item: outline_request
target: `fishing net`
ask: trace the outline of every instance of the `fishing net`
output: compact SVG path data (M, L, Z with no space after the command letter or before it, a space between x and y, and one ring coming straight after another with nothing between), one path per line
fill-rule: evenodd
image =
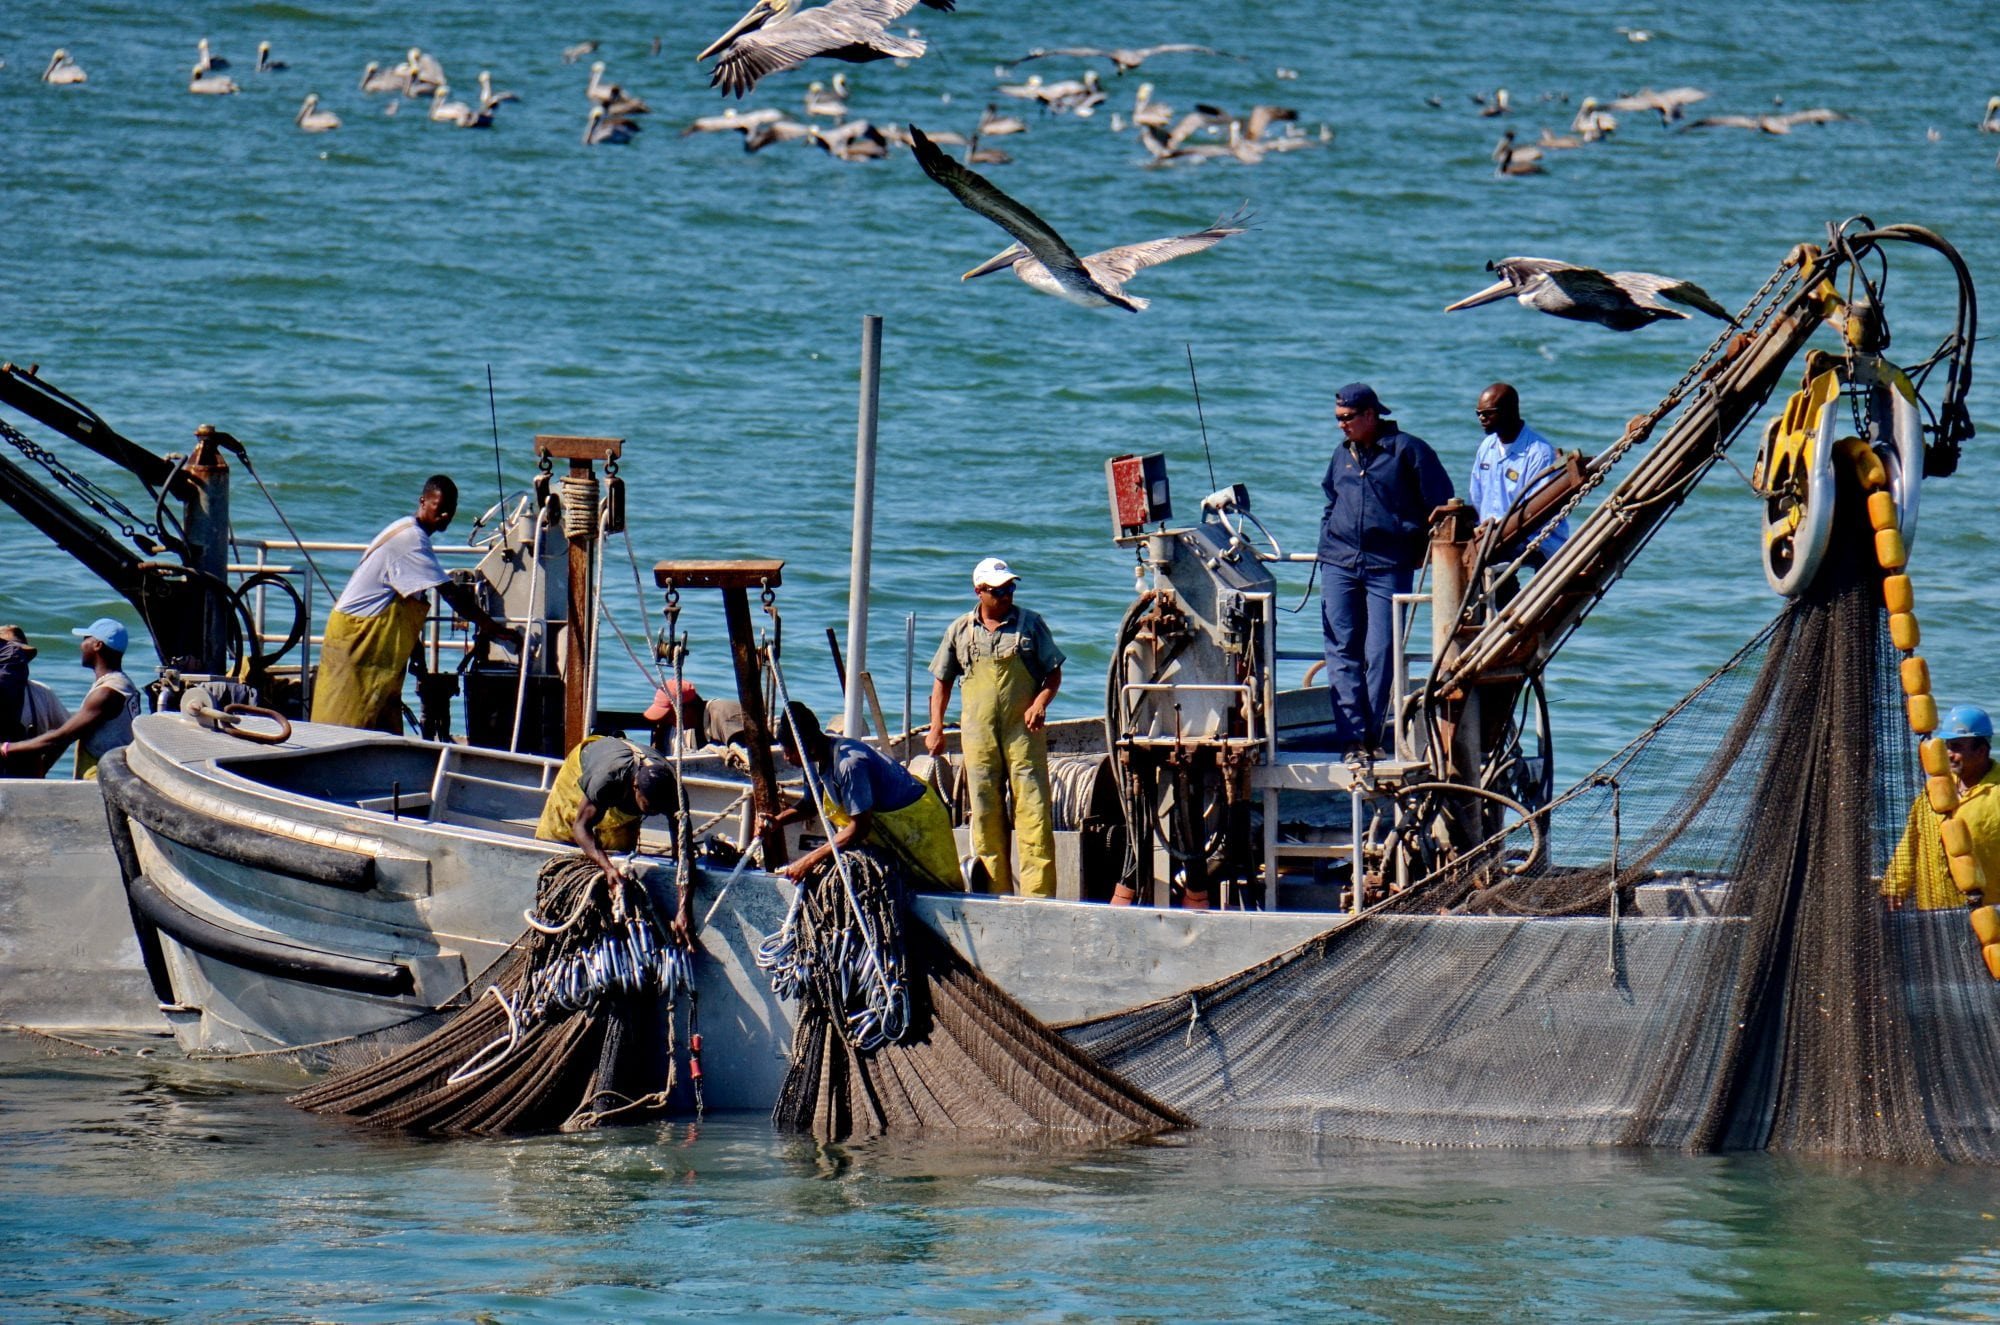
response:
M907 909L907 891L895 862L868 849L856 849L828 861L802 879L784 927L768 939L758 957L777 993L800 1004L790 1068L773 1115L779 1126L827 1141L914 1130L1058 1133L1081 1138L1150 1134L1187 1121L1092 1062L975 970Z
M349 1116L378 1126L423 1132L492 1134L589 1128L609 1122L637 1121L666 1111L675 1081L674 1009L693 989L688 954L670 943L643 887L609 888L602 870L580 855L553 857L540 871L530 929L482 979L480 990L467 1001L368 1038L290 1051L294 1059L316 1052L366 1060L294 1096L292 1102L310 1111Z
M1843 519L1821 577L1734 657L1635 742L1538 815L1539 844L1513 832L1293 951L1186 995L1065 1029L1099 1063L1207 1126L1311 1131L1424 1144L1653 1145L1699 1150L1756 1147L1897 1159L2000 1160L2000 986L1989 978L1962 909L1889 911L1878 883L1920 784L1866 526Z

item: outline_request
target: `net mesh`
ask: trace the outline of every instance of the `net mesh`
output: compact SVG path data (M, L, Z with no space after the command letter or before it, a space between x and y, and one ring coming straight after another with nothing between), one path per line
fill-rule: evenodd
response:
M1636 741L1542 813L1547 850L1523 854L1516 834L1290 952L1203 989L1066 1030L1073 1042L1142 1089L1210 1126L1313 1131L1424 1144L1653 1145L1698 1150L1753 1147L1898 1159L2000 1160L2000 988L1988 976L1962 911L1888 911L1878 883L1920 783L1867 529L1843 519L1821 577L1747 646Z

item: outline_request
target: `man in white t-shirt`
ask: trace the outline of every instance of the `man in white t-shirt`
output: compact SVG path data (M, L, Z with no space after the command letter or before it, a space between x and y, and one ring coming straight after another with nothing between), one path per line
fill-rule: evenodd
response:
M397 733L401 730L401 694L404 671L420 639L431 588L482 632L518 645L520 634L483 610L471 588L452 582L432 549L431 537L448 527L455 515L458 493L450 477L436 474L425 483L415 515L393 522L372 541L331 613L314 688L312 721Z

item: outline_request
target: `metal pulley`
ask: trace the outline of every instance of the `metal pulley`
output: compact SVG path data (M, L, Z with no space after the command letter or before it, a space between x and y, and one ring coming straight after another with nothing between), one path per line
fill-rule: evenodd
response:
M618 473L616 462L607 462L605 467L606 485L603 505L601 530L604 535L622 534L626 528L626 496L625 485Z

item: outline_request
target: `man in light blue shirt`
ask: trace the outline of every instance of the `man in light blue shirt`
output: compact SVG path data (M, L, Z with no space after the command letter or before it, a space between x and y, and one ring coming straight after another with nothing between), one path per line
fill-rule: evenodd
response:
M1480 395L1475 412L1485 434L1477 450L1469 483L1469 497L1482 523L1500 520L1524 496L1530 501L1540 489L1543 476L1557 468L1559 458L1550 442L1523 421L1517 390L1505 383L1494 383ZM1538 566L1561 546L1570 533L1567 518L1558 522L1540 544L1533 564Z

